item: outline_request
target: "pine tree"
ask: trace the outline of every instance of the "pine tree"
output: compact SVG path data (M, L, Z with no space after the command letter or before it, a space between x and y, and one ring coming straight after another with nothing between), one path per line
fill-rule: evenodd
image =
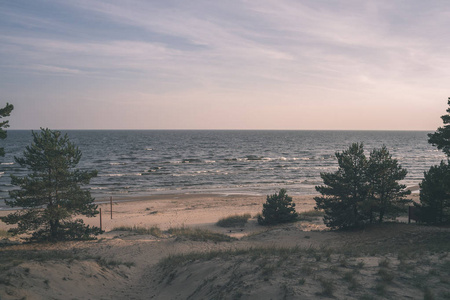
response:
M441 161L440 165L431 167L429 171L424 173L424 178L420 186L420 204L415 204L415 206L419 208L421 220L428 223L438 224L450 222L450 159L447 162ZM436 132L428 135L429 139L428 142L440 149L450 158L450 98L449 96L448 101L449 108L446 110L449 114L441 116L444 126L438 128Z
M428 135L429 139L428 142L434 146L437 146L438 149L443 151L446 155L450 157L450 98L449 96L448 101L449 108L445 111L449 114L441 116L441 118L443 121L444 125L443 127L439 127L435 133L429 134Z
M420 219L424 222L434 224L450 223L450 160L446 163L442 160L439 166L432 166L428 172L424 172L424 178L420 186L420 205L416 204L420 211Z
M362 143L354 143L346 150L341 153L335 152L339 167L337 171L332 173L321 173L320 175L325 185L315 187L318 192L323 195L320 197L315 197L316 205L316 209L323 209L325 213L324 222L328 227L335 228L345 228L359 226L366 222L367 218L364 209L364 202L367 198L368 190L368 181L366 175L366 170L368 163L367 159L365 155Z
M263 205L262 216L258 216L258 223L262 225L270 225L295 221L297 219L298 215L295 210L295 203L292 202L292 197L288 196L285 189L280 189L279 194L268 195L266 201Z
M0 109L0 119L4 117L8 117L12 111L14 107L11 104L7 103L5 107ZM6 121L0 122L0 139L5 139L7 136L7 132L2 128L8 128L9 126L9 122L7 119ZM2 147L0 147L0 156L5 156L4 148Z
M371 152L367 169L370 189L368 203L370 203L369 207L370 223L373 223L373 214L378 215L378 222L381 223L387 217L393 218L399 215L398 213L406 210L406 204L412 201L404 198L411 193L405 186L397 181L403 180L407 174L407 170L402 168L399 164L397 160L392 158L387 148L384 146L380 149L375 149Z
M39 133L33 132L33 143L25 149L22 158L14 158L21 167L26 167L29 171L28 175L21 177L11 176L13 185L17 186L21 189L10 191L10 197L14 200L5 200L7 206L23 208L0 219L7 224L17 224L17 227L9 230L14 234L32 233L31 239L50 240L78 239L87 238L92 234L100 233L99 228L86 226L81 219L72 220L75 215L95 216L98 212L89 191L80 187L83 185L88 184L91 178L97 175L97 171L81 171L75 168L81 157L81 151L69 141L67 135L62 136L60 132L42 128Z
M328 227L337 228L357 227L367 223L373 223L377 220L380 224L387 217L393 218L401 211L406 209L405 204L412 201L404 198L411 191L405 190L406 186L398 183L405 178L407 171L400 166L397 160L393 159L386 147L371 151L369 161L365 155L362 143L354 143L345 151L336 153L339 167L337 172L329 173L321 173L324 185L316 186L316 190L321 193L322 197L315 197L316 209L323 209L325 213L324 222Z
M395 217L401 211L406 209L405 204L411 201L403 198L411 192L404 189L407 187L398 183L406 176L407 171L400 166L397 160L393 159L386 147L375 149L370 153L370 159L366 158L362 143L354 143L345 151L336 154L339 167L337 171L332 173L321 173L324 185L316 186L316 190L321 193L322 197L315 197L316 209L323 209L325 213L324 222L330 228L345 228L361 226L367 223L373 223L377 220L380 224L387 217Z

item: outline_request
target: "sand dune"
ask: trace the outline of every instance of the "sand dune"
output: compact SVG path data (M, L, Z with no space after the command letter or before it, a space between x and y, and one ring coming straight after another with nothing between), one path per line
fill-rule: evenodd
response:
M439 228L402 224L388 224L372 227L363 231L337 232L325 230L320 218L267 228L259 226L254 218L241 228L227 229L214 225L219 218L238 213L249 213L253 215L259 212L266 197L249 196L189 195L182 197L177 195L115 203L113 207L113 219L108 214L108 204L102 204L104 230L108 231L97 240L38 244L15 244L14 239L3 240L0 250L0 299L307 299L329 297L340 299L372 299L395 298L423 299L427 295L441 300L450 295L448 277L450 232L448 228ZM212 240L194 241L186 237L169 235L167 228L182 226L197 227L237 237L234 241L220 242ZM147 227L158 225L163 232L157 236L126 231L110 231L116 226L135 226ZM309 210L315 205L311 196L294 197L298 211ZM90 224L97 225L98 218L88 220Z

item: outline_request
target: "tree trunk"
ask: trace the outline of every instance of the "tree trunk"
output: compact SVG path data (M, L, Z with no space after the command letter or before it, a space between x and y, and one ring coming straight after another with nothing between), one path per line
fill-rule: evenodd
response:
M379 223L382 223L384 215L384 209L381 209L380 212L379 219Z
M58 235L59 221L60 220L51 220L50 222L50 226L51 238L52 240L56 240Z

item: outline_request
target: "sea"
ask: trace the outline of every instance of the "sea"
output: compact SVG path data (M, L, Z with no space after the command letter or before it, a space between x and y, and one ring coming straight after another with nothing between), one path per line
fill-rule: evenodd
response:
M403 184L416 189L423 177L425 171L445 158L444 154L428 143L426 131L313 131L225 130L72 130L64 131L72 142L78 146L83 154L78 169L98 171L98 176L92 179L90 185L85 186L97 200L113 198L122 199L138 196L165 194L200 193L239 194L261 195L272 194L285 187L290 195L316 194L315 186L323 183L320 177L321 172L332 172L338 169L335 154L348 148L352 143L363 142L368 155L373 148L379 148L385 145L393 156L408 172ZM6 156L0 159L0 209L5 209L4 199L8 199L8 192L18 187L11 185L10 175L23 176L29 172L16 163L14 157L21 157L26 146L32 143L32 132L27 130L9 130L7 139L1 141L0 146L5 148Z

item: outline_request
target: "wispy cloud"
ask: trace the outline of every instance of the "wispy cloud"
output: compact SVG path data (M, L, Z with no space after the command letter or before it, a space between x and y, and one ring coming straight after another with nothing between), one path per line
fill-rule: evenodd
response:
M82 72L81 71L77 69L65 68L55 66L43 65L31 65L30 68L31 70L35 70L41 72L59 73L66 74L82 74Z
M28 70L34 74L67 74L80 86L89 86L93 93L116 96L131 95L140 102L159 102L158 97L175 106L182 98L193 99L197 109L206 104L203 99L214 98L214 107L222 107L233 98L254 105L269 105L273 100L296 112L299 105L315 102L366 103L369 107L376 100L386 105L401 97L418 99L427 93L441 93L446 90L450 79L449 42L447 29L450 25L450 9L445 1L389 1L363 2L354 0L342 2L328 1L265 0L257 1L240 0L224 1L152 1L86 0L63 2L52 0L43 2L35 1L32 6L0 4L0 49L0 54L5 63L0 62L0 66L19 78Z

